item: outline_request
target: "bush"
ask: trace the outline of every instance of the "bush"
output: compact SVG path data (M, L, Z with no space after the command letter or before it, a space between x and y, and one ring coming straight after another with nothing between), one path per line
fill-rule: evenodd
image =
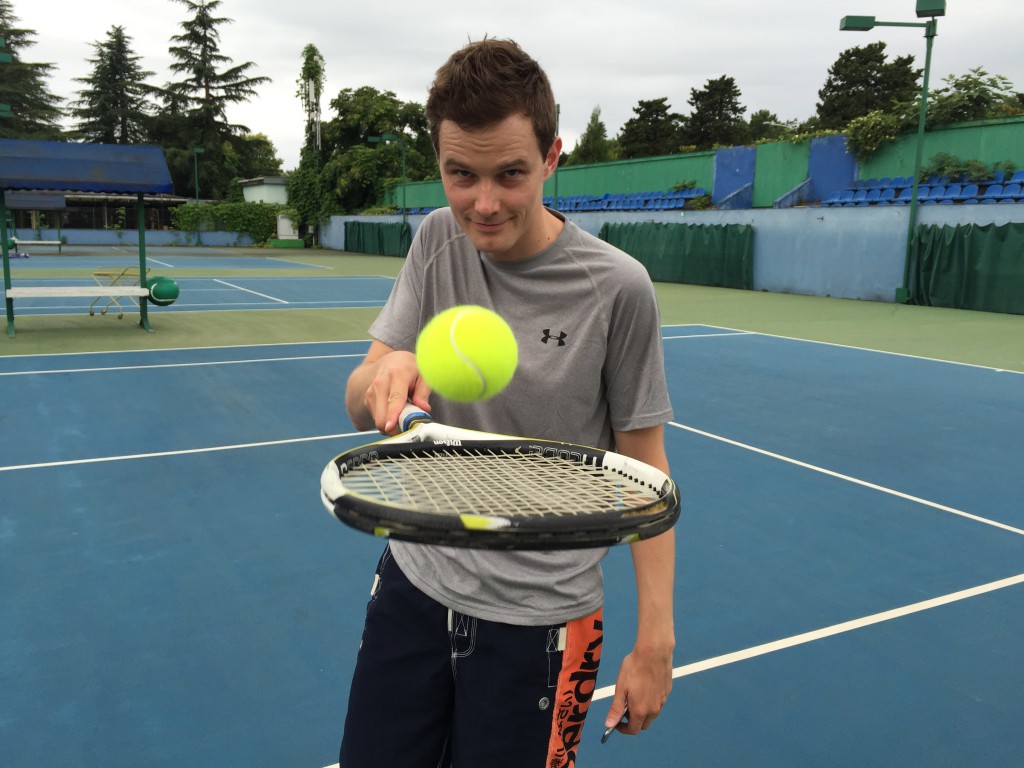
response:
M296 211L282 204L244 202L240 203L220 202L210 203L190 203L171 209L171 225L178 230L195 234L204 231L226 231L237 232L248 235L258 244L265 243L277 234L277 216L283 213L297 219Z

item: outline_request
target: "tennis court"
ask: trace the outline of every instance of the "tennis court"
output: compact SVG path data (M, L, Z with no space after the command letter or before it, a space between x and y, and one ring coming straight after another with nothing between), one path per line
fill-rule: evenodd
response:
M614 551L606 561L606 643L594 715L584 734L580 766L1019 766L1024 744L1018 721L1024 694L1019 634L1024 616L1024 509L1020 504L1020 437L1024 432L1024 378L1019 349L998 340L1021 338L1024 318L659 285L666 325L662 327L675 419L666 432L670 461L685 498L678 536L676 688L657 724L642 736L598 743L610 686L633 637L634 586L628 551ZM321 301L313 313L264 313L269 305L183 310L209 287L214 304L226 303L211 276L181 277L183 306L157 309L154 335L137 333L124 321L81 314L25 317L0 364L0 499L0 764L322 766L334 764L352 666L380 541L340 526L319 505L318 474L330 457L372 437L354 432L341 404L344 380L367 349L366 325L376 309L343 302L386 297L391 260L357 262L372 275L248 276L238 285L295 303ZM933 346L991 322L990 345L935 355ZM112 348L119 337L163 345L163 349ZM39 351L32 334L51 341L59 328L62 343ZM930 354L901 354L910 343ZM871 332L876 344L853 342Z

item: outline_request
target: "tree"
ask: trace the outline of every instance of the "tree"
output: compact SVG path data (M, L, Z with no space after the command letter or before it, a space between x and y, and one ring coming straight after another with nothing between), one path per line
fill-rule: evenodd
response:
M1015 92L1009 79L1001 75L990 75L979 66L959 77L951 75L944 79L946 86L937 89L930 94L928 105L928 121L935 124L996 118L1022 114L1024 105L1020 101L1021 94Z
M303 102L303 108L306 115L305 136L304 146L319 150L321 146L321 109L320 104L325 78L324 60L316 45L309 44L302 51L303 63L298 83L299 87L297 95Z
M775 140L781 140L794 131L791 125L782 123L776 114L765 109L753 112L748 123L748 132L750 141Z
M633 110L635 116L627 120L618 138L621 158L626 159L671 154L679 152L682 141L681 131L685 121L681 115L669 112L668 101L665 97L652 100L640 100Z
M878 42L854 47L842 52L829 70L829 74L823 87L818 93L817 115L823 129L841 130L854 118L862 117L874 111L890 111L914 100L919 91L918 80L923 71L913 68L914 56L898 57L890 62L886 60L885 42Z
M700 150L710 149L717 145L735 145L743 143L747 137L747 126L743 119L745 109L739 101L741 93L733 78L725 76L707 82L702 90L691 89L691 96L688 102L694 109L688 118L683 134L685 143L696 146Z
M255 95L257 86L270 82L269 77L247 75L256 63L248 62L224 69L218 69L232 60L219 52L219 26L233 21L229 18L215 17L211 13L221 5L221 0L173 0L186 6L193 16L180 24L184 32L170 38L175 44L168 49L175 61L169 66L173 72L186 75L184 80L170 84L168 88L181 97L198 118L204 140L216 135L224 137L232 135L236 130L248 134L248 127L228 125L226 111L230 104L245 102Z
M226 162L230 171L235 178L245 179L282 174L282 160L278 157L276 148L272 141L263 133L253 133L241 136L235 142L227 142L224 149Z
M62 115L61 100L47 89L46 81L56 66L48 63L29 63L23 60L23 52L35 44L35 31L17 27L19 19L14 13L13 4L7 0L0 0L0 36L6 41L6 51L13 57L10 63L0 64L0 103L10 105L12 117L0 119L0 138L25 138L47 140L58 140L62 138L59 120Z
M369 139L389 134L400 136L405 145L406 179L411 181L437 177L436 163L423 106L414 102L402 103L392 91L380 91L368 85L355 89L344 89L329 103L337 116L323 124L322 131L324 163L319 182L330 194L333 211L355 212L374 205L380 200L388 186L401 182L402 146L395 142L381 142L370 148Z
M608 139L605 125L600 118L601 108L597 105L592 112L590 120L586 128L572 152L567 158L566 165L575 165L606 162L612 159L612 142Z
M139 63L141 57L135 54L130 45L131 38L125 34L123 27L114 25L108 32L105 40L93 43L95 57L87 60L93 65L92 73L87 77L75 79L89 87L77 93L81 98L72 104L71 115L77 120L76 133L88 143L129 144L143 142L146 135L146 122L150 107L147 96L153 90L143 82L147 78L153 76L153 72L143 70Z
M229 124L226 111L230 105L247 101L256 94L256 87L271 81L266 77L249 75L253 61L230 67L231 59L219 52L219 27L233 20L212 15L221 4L221 0L173 0L184 5L192 15L180 24L183 33L171 37L172 72L186 76L183 80L167 84L159 93L166 108L153 127L161 132L153 136L164 146L175 187L178 191L194 190L195 147L205 150L199 165L200 188L210 197L221 199L226 193L233 178L225 147L241 152L242 136L250 132L246 126Z

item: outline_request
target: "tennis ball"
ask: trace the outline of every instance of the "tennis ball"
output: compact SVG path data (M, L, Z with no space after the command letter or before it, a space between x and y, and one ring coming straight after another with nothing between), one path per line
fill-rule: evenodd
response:
M154 304L158 306L169 306L180 296L180 289L177 283L171 278L164 276L155 276L149 280L149 287L150 293L149 300Z
M462 305L443 311L430 320L419 335L416 347L416 356L421 375L434 391L448 399L459 402L483 401L492 397L504 389L512 378L518 364L518 347L512 330L502 318L491 310L476 305Z

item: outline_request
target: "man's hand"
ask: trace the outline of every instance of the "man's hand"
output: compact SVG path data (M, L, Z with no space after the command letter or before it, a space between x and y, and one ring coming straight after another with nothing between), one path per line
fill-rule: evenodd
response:
M415 356L412 352L397 351L378 341L374 341L365 359L353 372L348 380L346 391L346 407L353 424L360 429L367 429L372 425L384 434L393 434L399 430L398 420L401 411L409 401L426 412L430 411L429 399L430 388L421 377Z
M672 686L672 645L660 648L636 648L623 659L617 679L614 697L605 721L605 729L614 727L621 733L635 735L649 727L659 715L667 699ZM621 722L624 715L628 718L628 722Z

